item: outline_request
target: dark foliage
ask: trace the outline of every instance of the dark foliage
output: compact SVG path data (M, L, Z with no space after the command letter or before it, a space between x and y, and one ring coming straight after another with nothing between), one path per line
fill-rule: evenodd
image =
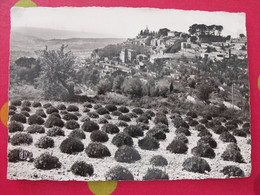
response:
M147 171L147 172L143 178L143 180L169 180L169 178L168 174L159 169L155 168L149 168Z
M30 112L32 110L27 106L23 106L21 109L21 111L25 111Z
M131 118L129 116L125 115L124 116L123 114L119 116L118 119L118 120L127 121L125 122L130 122L131 120Z
M234 136L247 137L247 133L241 130L234 130L233 133Z
M47 136L55 137L58 136L65 136L65 132L59 127L55 126L53 127L47 131Z
M224 132L220 134L222 135L218 136L220 137L218 138L224 142L232 142L236 143L237 141L235 137L231 134L228 132Z
M24 115L19 113L15 113L11 118L10 120L13 121L21 122L22 123L26 123L26 116L24 116Z
M137 125L130 125L126 127L125 126L124 132L128 134L132 137L136 137L143 136L144 134L140 127Z
M77 161L72 165L71 170L73 174L78 175L83 177L88 176L92 176L94 172L94 170L93 165L89 164L85 163L87 162L81 161Z
M65 104L59 104L55 107L59 110L66 110L66 108Z
M197 118L198 117L196 113L192 111L189 111L189 113L188 111L186 115L192 117L193 118Z
M145 136L147 137L142 138L144 139L138 140L138 144L141 149L146 150L155 150L159 148L160 146L159 142L155 138L150 136Z
M43 108L47 109L48 108L52 106L52 104L50 103L45 103L43 106Z
M74 154L80 152L84 150L84 146L82 142L79 139L70 137L65 139L64 139L60 145L60 147L59 147L61 151L61 152L69 154Z
M109 111L112 112L118 109L117 108L116 106L112 104L109 104L104 107Z
M226 148L226 149L221 156L223 160L228 161L232 161L240 163L244 163L244 160L241 154L237 149L231 148Z
M142 109L140 108L134 108L132 111L133 113L138 114L140 115L144 113Z
M83 130L77 129L74 130L70 133L68 137L70 137L80 139L85 139L86 137L86 136Z
M79 110L78 106L74 105L68 105L67 110L69 112L75 112L79 111Z
M105 174L106 181L107 180L119 181L122 180L134 180L134 178L132 174L128 169L121 166L116 166L112 168Z
M100 118L98 121L99 124L107 124L108 122L108 120L104 118Z
M119 132L120 131L118 127L114 124L104 124L102 128L101 127L102 131L103 131L110 134L114 134Z
M156 138L158 140L164 140L166 139L166 135L164 131L162 129L154 128L152 129L148 131L147 130L146 136L150 136Z
M50 128L54 126L62 127L64 126L64 122L59 118L55 116L49 116L47 120L45 122L45 127Z
M204 136L203 138L202 136L200 140L198 140L197 145L203 145L207 144L212 148L216 148L217 147L217 143L212 137L208 136Z
M27 100L25 100L23 101L21 106L24 107L30 107L31 106L31 102Z
M8 129L10 133L18 132L19 131L23 131L24 129L24 127L22 123L14 121L11 121L8 125Z
M115 153L115 159L117 162L132 163L133 163L141 159L141 157L138 151L132 147L130 146L124 145L120 147L119 147L117 151Z
M83 104L83 107L90 108L92 108L93 107L91 103L86 102L86 103Z
M106 108L102 107L100 108L99 108L95 111L100 115L110 114L109 113L109 112Z
M164 124L168 126L168 120L166 116L164 115L157 115L154 120L155 125L156 124L160 123Z
M156 129L164 131L166 133L170 132L169 131L169 129L167 125L160 123L156 124L152 129Z
M38 133L42 133L40 134L45 133L45 128L37 124L33 124L33 125L28 126L26 130L26 131L31 134Z
M31 115L28 119L28 124L30 125L35 124L42 125L44 123L44 119L42 119L42 117L36 114Z
M51 138L47 136L44 136L40 138L35 144L36 147L45 149L49 148L53 148L54 146L54 140Z
M27 133L17 133L11 137L10 142L11 144L15 146L18 145L25 144L30 145L33 141L33 139L31 135Z
M39 157L34 160L34 165L37 169L48 170L59 168L61 168L61 164L58 158L46 152L46 153L41 154Z
M191 133L187 128L183 127L180 127L176 129L175 133L178 134L182 133L186 135L186 136L190 136L191 134Z
M120 121L115 124L119 127L125 127L130 126L126 123L128 122Z
M167 159L160 155L155 155L157 156L153 156L150 160L150 164L152 164L154 166L167 166L168 164L168 163Z
M119 111L123 113L128 113L129 111L129 109L127 107L123 106L122 106L118 108L118 112Z
M209 136L210 137L213 135L206 129L202 130L201 130L198 135L200 137Z
M179 140L185 143L188 143L188 139L184 133L180 133L176 135L175 140Z
M22 103L21 100L12 100L11 103L12 106L21 106Z
M227 131L227 127L226 129L225 127L221 125L218 125L212 128L213 132L217 134L221 134Z
M85 121L82 126L81 128L85 131L87 132L91 132L97 130L99 130L99 126L96 122L89 120L90 121Z
M33 160L33 153L28 151L21 148L15 148L17 149L10 150L8 153L8 162L12 162L25 161L32 162Z
M167 147L166 149L173 153L183 154L186 153L186 152L188 149L187 145L183 142L179 140L173 140Z
M96 110L102 107L103 106L99 104L95 104L93 108Z
M115 146L119 147L123 145L133 146L131 145L133 145L133 141L132 137L127 134L128 133L122 132L120 132L114 136L112 140L112 144L117 145Z
M80 127L80 126L77 121L73 120L70 120L65 123L65 127L68 129L76 129Z
M221 171L223 174L228 176L229 177L245 177L245 174L244 173L239 167L231 165L232 166L225 166Z
M117 110L115 112L114 110L111 114L114 116L118 116L122 115L122 112L121 112Z
M191 150L191 153L195 156L200 157L211 158L215 158L216 155L213 149L207 144L200 144L198 145Z
M90 136L91 141L96 142L107 142L109 138L106 132L98 130L97 131L93 131Z
M198 131L201 131L206 129L204 125L200 124L196 125L195 129Z
M206 160L199 157L191 157L187 159L186 159L183 164L184 171L185 170L190 172L201 173L205 173L206 171L209 172L211 171L211 169L209 165Z
M46 111L47 114L58 113L59 113L59 110L52 106L51 106L47 108Z
M146 116L143 115L139 116L136 120L136 122L139 122L148 124L149 122L149 120Z
M68 113L64 115L63 118L63 119L67 121L70 120L78 120L78 117L76 115L71 113Z
M43 118L46 118L47 116L44 111L43 109L38 109L38 111L37 109L35 113Z
M111 154L109 150L106 146L102 144L97 142L92 142L94 143L90 143L86 148L85 151L88 156L88 157L93 158L102 158L106 157L111 156Z
M99 115L95 112L88 112L87 115L91 118L99 118Z

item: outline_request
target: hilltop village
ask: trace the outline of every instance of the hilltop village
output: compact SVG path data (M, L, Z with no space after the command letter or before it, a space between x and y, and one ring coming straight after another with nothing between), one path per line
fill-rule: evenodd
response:
M191 26L188 33L178 32L165 28L161 29L157 32L151 31L147 27L143 30L133 39L127 39L127 41L121 44L115 45L110 45L102 49L97 49L92 52L91 57L91 63L87 64L94 64L102 69L102 77L108 74L111 74L116 71L121 71L127 74L135 72L138 73L143 72L147 73L151 76L156 76L156 72L150 69L151 64L158 63L163 67L172 61L177 61L179 62L184 61L191 65L196 60L208 59L214 62L235 57L239 59L247 59L247 39L245 35L241 34L236 39L229 36L224 37L220 35L224 27L215 25L207 26L202 24L200 25L195 24ZM172 69L169 73L174 77L176 77L177 71Z

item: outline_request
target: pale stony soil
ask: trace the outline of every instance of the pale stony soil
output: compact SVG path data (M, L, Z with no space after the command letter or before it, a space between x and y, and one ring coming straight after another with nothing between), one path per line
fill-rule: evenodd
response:
M211 129L209 129L218 144L217 148L215 150L216 156L214 159L204 158L209 164L211 168L210 172L206 174L194 173L183 170L182 163L189 157L193 156L191 153L191 149L197 145L197 141L201 138L197 136L199 132L194 129L195 128L190 126L191 136L187 136L189 142L187 145L189 149L186 154L174 154L165 149L172 141L176 135L175 132L175 128L170 118L170 114L167 114L170 132L166 134L167 138L163 141L160 141L160 148L155 151L141 150L138 145L138 138L133 138L135 147L141 155L141 159L135 163L131 164L125 163L120 163L114 160L114 155L117 147L111 143L112 139L115 135L108 134L109 140L103 144L107 146L111 152L111 156L103 159L89 158L84 150L76 155L72 155L61 153L59 148L60 144L72 130L66 129L64 126L65 137L60 136L56 137L52 137L55 142L54 148L43 149L37 148L34 144L38 139L46 134L31 134L33 138L33 144L29 145L12 146L9 142L8 146L8 150L11 150L15 148L22 148L33 153L34 158L47 151L58 158L62 164L61 169L41 170L35 168L33 162L24 162L8 163L8 179L46 180L77 180L88 181L105 180L105 173L111 168L117 165L120 165L127 168L133 175L135 180L141 180L146 173L147 169L153 167L149 162L152 156L160 154L168 160L168 166L160 168L168 174L170 180L183 179L195 179L218 178L227 178L224 174L220 172L224 166L231 165L235 165L241 168L244 172L246 177L250 176L251 168L251 145L246 143L250 138L249 134L246 138L236 136L238 146L241 150L241 153L246 163L238 163L230 161L223 161L221 155L224 151L228 143L224 143L219 139L219 135L215 134ZM83 177L74 175L70 170L73 163L78 160L82 160L94 166L94 174L89 177ZM77 122L82 126L81 118L88 115L82 112L83 108L80 104L72 103L78 106L82 115ZM85 132L87 138L82 140L85 147L91 142L89 132ZM110 115L113 120L107 120L111 123L117 123L118 121L116 116ZM30 115L31 114L35 113L36 108L31 107ZM155 125L150 119L149 123L150 129ZM134 117L128 124L136 124ZM57 102L51 102L54 106L60 104ZM20 113L20 107L18 107L17 113ZM119 127L121 132L125 127ZM16 133L9 133L10 138L11 136ZM91 119L97 122L99 119ZM101 130L102 124L99 124ZM90 110L95 111L92 107ZM26 129L28 125L24 125ZM45 133L48 130L47 127Z

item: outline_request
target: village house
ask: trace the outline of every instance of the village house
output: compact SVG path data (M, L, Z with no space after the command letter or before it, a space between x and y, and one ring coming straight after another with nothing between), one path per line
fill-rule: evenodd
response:
M135 58L136 56L136 51L131 49L123 49L120 54L120 60L124 63L132 62Z

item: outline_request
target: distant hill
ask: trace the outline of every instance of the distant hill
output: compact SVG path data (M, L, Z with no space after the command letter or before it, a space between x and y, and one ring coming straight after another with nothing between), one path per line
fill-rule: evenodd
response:
M42 28L26 27L13 27L11 31L13 32L11 33L18 33L23 35L30 36L36 38L48 40L53 39L61 39L80 38L118 38L117 36L109 34L85 32L73 31L59 30Z

